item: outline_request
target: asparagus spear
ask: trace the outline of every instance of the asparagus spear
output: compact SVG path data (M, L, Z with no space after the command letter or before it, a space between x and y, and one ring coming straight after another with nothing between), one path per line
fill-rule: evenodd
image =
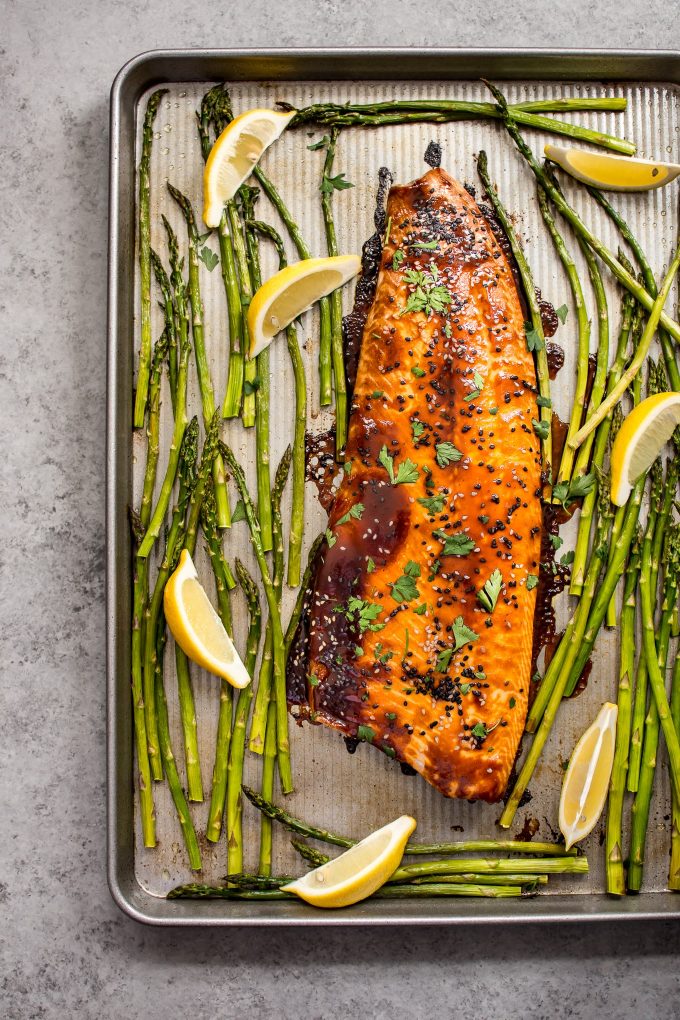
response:
M219 711L212 779L210 804L205 838L217 843L220 834L226 793L227 767L232 731L233 687L223 678L220 683ZM209 482L205 489L201 512L201 521L215 580L219 616L228 634L232 637L232 618L228 584L225 570L226 564L217 527L217 514L214 496L214 488Z
M423 885L386 886L374 893L372 898L416 898L438 896L455 896L497 898L519 897L525 895L520 885L498 885L488 886L473 884L469 885L433 884ZM167 894L169 899L187 898L192 899L212 898L253 901L266 900L298 900L296 895L277 888L245 890L226 886L213 886L193 883L176 887Z
M246 727L253 694L253 683L240 691L237 700L233 734L229 750L228 768L224 789L226 796L226 825L228 864L228 873L239 873L243 868L242 806L241 787L243 773ZM239 583L245 595L249 614L249 623L244 664L249 676L254 677L261 632L261 609L257 586L241 561L236 559L236 570ZM222 794L219 818L213 826L211 839L216 842L219 837L222 811L225 801Z
M511 825L522 797L532 776L546 742L564 694L571 677L579 677L590 654L596 637L604 618L609 601L623 569L636 531L644 482L644 477L636 483L627 504L620 541L614 556L607 567L591 607L587 624L576 659L570 674L566 669L561 671L559 682L555 684L541 721L515 784L499 821L500 827L507 828Z
M150 248L150 257L155 277L163 298L161 305L164 313L165 325L165 331L168 343L168 358L169 378L173 417L175 412L177 381L178 355L177 328L171 283L159 256L154 250Z
M188 239L189 259L189 293L195 356L203 414L204 424L207 429L215 413L214 392L206 352L204 334L204 310L200 290L199 260L198 253L198 234L194 213L190 202L181 192L168 182L168 190L181 209L186 223ZM220 528L231 527L231 518L223 463L219 454L213 462L212 471L215 489L215 500L217 508L217 523Z
M159 89L152 94L147 103L142 132L142 147L139 168L138 224L140 279L141 317L141 327L138 375L133 418L134 428L141 428L144 423L148 394L151 357L152 353L151 324L151 274L150 251L150 164L153 139L153 125L160 102L167 89Z
M158 621L156 643L153 659L155 678L154 688L160 748L163 764L169 787L177 813L188 854L191 870L200 871L202 867L201 855L195 830L186 798L183 791L171 743L166 695L162 667L166 637L165 617L161 609Z
M575 264L558 230L545 192L539 186L538 197L541 214L551 236L558 255L567 275L572 293L576 314L578 329L578 350L576 383L570 419L568 426L567 437L572 436L578 430L584 406L588 377L588 364L590 345L590 324L582 288ZM573 453L565 446L556 476L557 481L569 485L573 460Z
M325 127L376 126L427 122L442 123L465 119L497 119L502 116L497 107L490 103L460 101L412 100L369 104L316 104L296 111L288 127L315 124ZM629 155L635 154L636 148L632 142L575 124L540 115L547 110L568 110L588 109L579 105L569 106L557 106L547 99L542 106L534 108L527 103L507 107L508 115L513 121L535 129L563 135ZM584 100L574 100L575 105Z
M244 362L246 347L243 331L243 321L239 282L227 211L223 210L218 230L220 252L221 272L227 304L230 353L227 384L222 412L225 418L237 417L240 410L244 377ZM208 158L212 145L210 134L210 124L215 123L217 134L222 128L217 128L217 121L221 126L233 118L229 97L221 84L209 90L203 97L200 110L197 114L199 136L204 162Z
M608 374L609 354L609 318L607 300L603 282L596 258L584 241L579 242L587 264L589 276L596 300L598 328L598 337L595 373L593 379L586 418L586 424L593 417L602 402ZM578 478L587 473L594 436L592 430L590 436L579 449L574 466L573 477Z
M477 167L480 178L493 207L495 213L505 232L518 268L529 310L532 329L535 335L534 346L539 395L542 399L538 417L544 426L544 435L541 442L543 465L549 485L552 471L552 452L550 383L546 349L542 321L532 274L516 233L508 215L492 185L488 172L488 163L486 153L480 150L477 161Z
M141 647L142 643L141 626L146 601L147 579L147 566L145 560L138 555L134 559L133 593L133 612L131 634L131 678L135 740L137 752L139 793L143 840L145 847L152 847L156 846L155 812L152 788L152 779L149 760L141 668Z
M616 278L636 299L649 313L655 307L655 300L648 292L625 268L608 249L586 226L551 182L527 145L508 111L507 104L502 94L493 84L485 82L497 101L502 121L542 187L547 193L559 211L570 223L578 235L585 240L612 272ZM680 325L662 311L658 318L662 325L676 340L680 341Z
M344 451L347 439L347 393L342 331L342 292L338 289L330 295L331 330L330 335L330 349L327 353L320 350L320 367L324 358L330 355L335 386L336 410L336 460L340 461L344 459ZM328 256L335 256L339 255L332 209L332 196L335 191L331 181L336 145L339 132L338 127L332 127L327 145L321 187L321 202L325 228Z
M312 569L319 549L326 537L323 532L315 539L310 548L306 567L291 616L288 623L285 636L285 652L287 661L295 633L297 629L302 612L304 598L310 586Z
M498 858L492 859L454 858L414 863L400 866L392 876L389 882L403 882L428 875L473 874L492 874L501 875L512 873L529 875L538 874L587 874L589 869L587 857L583 856L570 857L566 856L559 857L523 858Z
M626 888L623 860L623 843L622 820L628 765L632 716L632 683L635 666L635 641L636 591L638 583L641 557L639 541L635 540L626 569L622 611L621 618L620 659L617 704L618 709L614 758L608 798L605 843L607 893L624 896Z
M631 812L631 829L630 858L628 870L628 890L639 891L642 883L645 846L659 741L659 727L660 717L656 700L652 697L645 723L642 758L638 788ZM680 563L679 535L677 527L668 532L666 544L666 569L663 601L657 639L651 635L656 645L656 660L659 670L665 671L669 649L672 615L677 601L678 579L678 570ZM647 560L642 566L640 581L641 599L646 606L645 592L651 588L652 564ZM643 609L643 637L650 626L655 627ZM645 656L648 656L648 643L645 639ZM676 782L676 796L680 787ZM671 718L671 727L675 730Z
M554 843L508 840L504 841L492 840L466 840L447 843L426 844L408 843L405 849L405 855L454 854L464 852L496 852L575 857L580 854L576 848L566 851L563 844ZM345 848L355 845L358 841L309 824L297 818L282 808L267 800L245 785L242 790L254 806L273 820L277 821L290 831L295 832L308 838Z
M267 711L267 716L263 760L261 787L262 795L268 798L273 797L274 789L274 776L277 757L276 736L276 705L274 701L270 700ZM258 872L263 875L271 875L272 841L273 834L271 822L264 814L261 819L260 842L258 865Z
M670 890L680 891L680 799L672 788L671 841L671 853L668 886ZM671 687L671 711L676 732L680 733L680 643L676 648Z
M304 522L305 480L305 443L307 400L305 372L295 326L291 324L286 330L288 349L293 369L295 389L295 421L292 454L292 498L288 553L287 582L290 587L297 587L300 581L301 556ZM252 221L252 227L271 240L276 248L279 260L279 268L284 268L287 264L282 238L272 226L258 221Z
M237 484L243 502L251 536L251 541L258 563L268 605L272 630L274 683L277 717L277 744L279 772L284 793L292 792L293 786L289 752L288 723L286 693L284 641L276 593L265 557L262 545L260 528L248 490L243 472L230 448L221 442L220 448Z

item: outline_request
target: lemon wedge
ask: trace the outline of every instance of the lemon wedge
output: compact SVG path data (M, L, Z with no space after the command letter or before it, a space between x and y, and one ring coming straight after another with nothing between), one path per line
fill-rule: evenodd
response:
M613 765L618 707L614 704L605 702L593 723L580 738L571 757L563 782L559 810L559 827L564 837L567 850L590 833L598 820L605 804Z
M285 267L263 284L256 292L251 301L248 311L248 323L250 338L249 357L255 357L270 344L274 336L320 299L343 285L358 274L362 264L358 255L343 255L331 257L307 259Z
M650 468L680 422L680 392L665 392L650 396L644 400L626 416L613 444L611 454L611 501L621 507L626 501L637 479Z
M551 161L557 164L575 178L587 184L603 190L629 192L653 190L670 182L680 175L680 164L676 164L587 151L573 148L568 148L547 144L544 148L544 154Z
M204 168L204 200L203 219L208 227L215 227L219 225L225 203L232 199L241 185L248 177L266 149L279 138L293 116L294 112L280 112L268 109L252 109L242 114L229 123L220 134L210 152Z
M182 550L177 568L170 577L164 590L164 607L166 619L175 640L189 658L208 671L222 678L236 688L245 688L251 679L220 619L197 578L197 573L188 550Z
M387 825L375 831L341 855L282 888L295 893L302 899L315 906L327 908L337 908L349 906L370 896L385 883L399 866L407 842L416 827L416 820L405 814Z

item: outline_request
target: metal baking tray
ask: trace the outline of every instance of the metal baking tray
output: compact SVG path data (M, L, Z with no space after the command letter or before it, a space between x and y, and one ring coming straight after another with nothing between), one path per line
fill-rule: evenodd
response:
M236 111L285 99L293 103L421 97L486 98L481 76L499 81L512 101L556 95L624 94L630 99L626 114L577 114L591 125L636 139L642 156L668 153L677 160L680 141L680 53L384 49L380 50L156 51L133 58L117 75L111 94L107 463L108 878L115 901L136 920L160 925L465 923L680 917L680 897L664 892L669 840L668 781L662 757L650 825L645 893L619 900L605 896L600 825L586 843L592 871L585 880L556 876L537 898L515 900L368 901L344 911L324 912L293 902L167 901L166 890L190 878L172 804L164 786L155 787L159 846L145 852L136 831L129 670L131 564L127 509L139 490L130 414L134 358L138 346L135 209L140 110L150 90L162 83L170 89L158 113L152 163L152 242L160 245L159 212L168 214L183 242L184 230L165 193L166 178L187 192L199 209L200 165L193 112L209 82L228 81ZM533 179L500 128L488 122L352 130L342 135L335 164L356 187L337 194L334 211L343 250L357 250L370 232L378 167L388 165L399 182L424 173L422 154L431 137L443 143L443 165L461 180L477 183L473 155L486 148L490 169L526 243L538 285L556 306L568 299L565 282L538 217ZM418 777L403 777L394 763L364 745L350 758L338 736L322 727L291 727L296 792L286 802L292 812L357 837L405 810L417 816L421 839L492 836L499 807L445 800ZM561 765L602 701L615 695L615 635L602 635L587 691L564 707L532 785L534 800L518 816L515 834L528 814L540 820L540 837L549 838L556 817ZM320 154L305 149L310 140L303 130L285 136L265 155L266 166L292 208L314 252L325 252L317 192L321 169ZM654 191L643 200L620 195L618 205L634 226L658 274L677 230L677 196L671 188ZM201 272L215 393L221 394L225 377L223 298L219 273ZM204 779L209 781L218 697L214 680L196 669L194 679ZM313 316L308 316L301 337L306 343L313 432L329 426L328 414L318 412ZM289 409L273 395L272 464L293 432ZM566 364L556 387L557 409L567 409L574 354L568 323L556 336L565 346ZM204 845L204 881L218 881L225 871L225 843ZM227 423L226 435L251 470L254 441L238 423ZM281 392L292 392L285 344L272 347L273 375ZM576 206L612 248L617 244L608 221L580 197ZM282 829L277 828L275 870L299 868ZM244 522L225 539L228 557L250 551ZM313 491L308 492L307 542L325 525ZM245 805L246 847L257 847L257 813ZM612 319L618 316L616 288L607 280ZM179 747L177 711L171 695L171 724ZM235 598L237 634L243 634L242 606ZM544 138L531 132L530 143L539 152ZM166 678L169 693L174 680L169 659ZM558 606L558 624L567 611L565 598ZM252 762L245 777L258 782ZM199 550L199 572L209 575ZM269 215L264 197L257 215ZM195 814L200 833L205 810Z

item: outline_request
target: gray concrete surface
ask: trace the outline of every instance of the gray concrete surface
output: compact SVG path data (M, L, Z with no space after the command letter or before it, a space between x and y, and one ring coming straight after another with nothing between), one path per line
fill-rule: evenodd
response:
M103 522L108 87L119 66L138 51L163 46L246 46L351 44L667 47L680 44L674 4L605 0L565 4L538 0L512 0L489 6L445 1L435 9L417 2L296 0L286 6L270 0L182 2L3 0L0 4L2 287L0 294L0 474L2 478L0 753L0 1015L16 1020L31 1018L320 1017L458 1016L468 1018L680 1016L679 928L670 924L449 931L171 932L141 928L120 914L109 897L105 877Z

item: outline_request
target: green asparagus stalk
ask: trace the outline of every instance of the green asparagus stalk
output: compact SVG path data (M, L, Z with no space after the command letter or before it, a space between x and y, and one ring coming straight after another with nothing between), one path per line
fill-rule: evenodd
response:
M224 418L238 417L241 405L244 377L244 364L246 345L243 333L243 321L239 280L226 208L222 214L218 230L220 253L221 272L227 305L230 355L227 384L222 412ZM229 95L221 84L209 90L203 97L200 110L197 114L198 129L203 159L207 161L212 145L210 129L214 123L217 135L233 117Z
M301 557L304 523L305 479L305 440L307 409L307 399L305 371L295 326L291 324L286 328L287 344L293 370L295 390L295 419L292 461L292 498L288 553L287 582L290 587L297 587L300 582ZM253 220L252 227L270 239L275 245L279 260L279 268L284 268L287 263L283 242L278 232L267 224Z
M305 595L310 587L312 570L317 553L325 538L325 534L323 532L315 539L310 548L306 567L291 616L286 630L285 639L285 652L287 661L290 650L300 619Z
M181 446L187 423L186 407L188 367L190 345L182 326L179 333L180 343L180 357L178 371L175 415L173 432L166 470L157 502L143 540L138 551L138 556L143 559L148 558L159 535L168 509L179 463ZM175 294L182 297L182 281L175 279Z
M628 890L638 892L642 885L645 847L657 757L660 718L656 700L652 697L645 723L642 757L638 789L631 811L631 831L630 858L628 870ZM665 672L669 649L672 614L677 601L677 593L679 558L678 532L677 527L668 533L666 544L666 567L664 593L657 639L651 634L656 646L656 661L660 670ZM651 588L651 562L645 562L642 567L640 582L641 599L646 588ZM643 611L643 634L651 624ZM645 657L648 653L647 641L645 642ZM671 718L671 725L675 731Z
M544 433L541 443L543 465L548 486L552 475L552 451L550 383L545 340L539 305L531 271L511 221L489 177L487 157L485 151L480 151L477 161L478 173L498 219L508 239L518 269L530 314L531 326L536 337L534 344L538 388L540 399L539 418L544 427Z
M644 284L649 294L655 299L658 292L653 272L639 243L628 225L601 192L589 187L589 192L617 226L622 236L631 247L636 261L641 271ZM665 330L661 329L658 334L663 353L665 365L673 390L680 391L680 371L674 349L670 338ZM623 259L618 259L625 265Z
M150 248L150 257L155 277L163 298L161 305L164 313L165 325L165 331L168 343L168 360L169 378L173 417L175 413L176 392L177 386L178 355L177 328L171 283L159 256L154 250Z
M262 795L268 798L272 798L274 794L274 780L277 758L276 735L276 703L271 699L268 705L262 770L261 789ZM271 875L273 834L271 820L263 814L261 820L258 872L263 875Z
M617 704L618 709L614 758L608 798L605 843L607 892L614 895L625 895L626 885L623 861L623 840L622 821L632 722L632 684L635 667L635 639L636 595L640 566L640 546L638 540L633 545L626 569L621 621L620 658Z
M155 811L152 787L152 778L149 759L143 690L142 663L142 621L145 608L147 589L147 565L145 560L138 555L134 559L133 594L133 610L131 634L131 678L135 740L137 754L139 795L143 840L145 847L156 847Z
M347 439L347 393L342 331L342 298L339 288L330 295L331 330L330 335L330 352L335 387L336 409L336 460L340 461L344 459L344 450ZM339 128L333 127L330 132L324 164L321 188L321 202L325 228L328 256L335 256L339 254L332 208L332 198L334 190L331 180ZM322 355L320 350L320 365Z
M215 413L214 392L206 353L204 333L204 311L200 288L200 282L198 248L198 234L194 213L190 202L181 192L168 182L168 190L179 206L186 222L189 254L189 293L195 356L203 414L204 424L207 429ZM231 526L231 517L223 463L219 455L214 460L212 471L215 489L218 528L226 528Z
M657 298L653 302L652 308L636 352L617 384L609 395L589 417L585 424L569 443L575 450L585 441L611 411L628 387L644 363L661 317L662 311L680 265L680 246L678 246Z
M396 101L373 104L317 104L298 110L289 127L314 124L326 127L366 126L371 127L424 122L443 123L466 119L497 119L502 116L497 107L490 103L458 101L421 100L417 101ZM507 107L508 115L513 121L535 129L569 137L628 155L635 154L636 148L633 143L604 133L542 115L545 111L554 108L550 101L543 101L543 106L535 109L528 104L518 104ZM557 111L585 109L576 105L572 107L554 107Z
M674 891L680 891L680 799L672 788L671 841L671 852L668 887ZM676 648L671 687L671 711L676 732L680 733L680 643Z
M272 520L270 462L270 381L271 374L270 351L267 346L257 357L255 361L257 388L254 395L255 407L257 503L264 550L268 553L272 548ZM258 240L254 229L251 225L254 213L254 206L259 190L245 185L241 188L241 197L245 227L246 250L253 293L259 288L262 282ZM252 365L252 359L246 366L247 371Z
M588 364L590 345L590 324L582 288L576 266L558 230L545 191L538 187L538 198L540 210L570 284L576 314L578 330L578 350L576 384L567 434L568 438L575 434L580 424L584 406L588 379ZM557 481L569 485L573 463L573 453L565 446L556 476ZM574 580L574 574L572 570L572 585Z
M179 384L179 365L182 350L189 343L189 317L186 304L186 287L183 276L184 260L180 255L177 237L171 225L165 216L161 216L167 236L170 265L170 283L172 287L172 306L176 348L174 373L172 369L173 353L171 348L169 360L171 370L170 379L173 396L172 406L173 416L177 417L178 388Z
M293 786L289 747L285 668L285 649L278 602L262 545L260 528L248 490L243 472L230 448L220 443L221 450L237 484L243 502L250 531L252 545L258 562L269 610L272 631L274 684L277 718L277 746L279 771L283 793L292 793Z
M580 854L576 848L567 851L562 843L537 842L510 840L465 840L456 842L430 844L408 843L405 849L405 855L423 855L467 853L490 853L495 852L574 857ZM305 822L258 794L245 785L242 790L257 809L282 825L288 830L308 838L345 848L355 845L359 841L320 828Z
M494 874L501 875L512 873L529 875L538 874L584 874L589 872L588 859L584 856L569 857L565 856L558 857L477 859L471 858L457 858L420 862L404 865L398 868L391 877L390 882L406 882L418 877L469 873L474 874Z
M636 483L627 504L621 538L615 554L607 567L590 610L587 626L582 639L577 657L570 672L565 669L561 671L559 682L555 684L530 748L500 819L500 827L507 828L512 824L521 799L533 774L553 724L563 696L571 677L579 677L590 654L596 637L603 622L609 601L627 560L629 550L636 531L644 482L644 477Z
M169 349L165 330L156 345L152 356L148 396L147 456L139 516L140 524L143 530L148 526L159 455L160 421L160 395L162 368ZM134 650L140 661L134 665L134 670L142 675L144 706L149 763L153 780L162 780L162 766L160 761L153 681L153 675L148 679L143 667L143 657L146 640L149 610L148 591L148 565L143 560L140 581L144 590L144 608L139 641L135 641ZM155 631L149 635L151 641L155 640Z
M608 249L587 227L549 179L527 145L508 111L507 104L502 94L493 84L485 82L496 99L503 124L526 160L541 186L547 193L559 211L570 223L577 234L585 240L612 272L616 278L636 299L650 314L655 307L655 300L651 295L625 268ZM680 342L680 325L662 311L657 318L662 325L676 340Z
M228 870L230 874L241 872L243 864L242 803L241 787L243 775L246 729L253 693L253 683L239 691L237 700L233 734L229 751L228 774L225 786L226 798L226 823ZM241 561L236 559L236 570L239 583L245 595L249 614L249 623L244 664L249 675L254 678L261 633L261 611L258 587ZM219 838L220 825L213 828L214 842Z
M210 803L205 837L212 842L217 842L220 835L226 795L227 770L232 730L233 687L223 678L220 682L220 692L218 721L212 778ZM214 495L214 486L209 483L206 487L201 510L201 521L215 580L219 616L228 634L232 636L232 616L228 585L225 570L226 564L217 527L217 513Z
M158 720L158 727L160 750L164 769L170 791L177 813L188 854L191 870L198 871L202 870L202 861L196 833L186 798L181 783L171 743L167 702L163 676L163 665L166 631L164 615L161 608L158 622L154 660L156 713Z
M319 300L320 328L319 359L320 391L319 398L321 407L330 405L332 388L330 352L331 346L331 316L330 299L325 297ZM260 166L256 166L253 172L256 179L279 214L284 224L301 260L311 258L311 252L301 234L298 226L276 188Z
M139 168L138 224L141 310L141 331L137 386L134 409L133 422L135 428L141 428L144 424L147 402L152 351L151 320L150 200L150 164L153 140L153 125L160 102L167 89L159 89L152 94L147 103L142 132L142 147Z
M386 886L374 893L372 898L383 899L422 898L437 896L454 896L496 898L511 898L525 895L520 885L458 885L445 883L435 884L423 885ZM191 883L176 887L168 893L168 899L193 899L214 898L232 900L260 901L281 900L298 900L297 895L277 888L245 890L226 886L213 886L196 883Z
M248 309L254 293L251 282L243 227L235 199L227 204L227 211L234 255L240 287L240 296L242 320L244 367L243 397L241 414L244 427L253 427L256 419L255 410L255 394L257 383L257 370L255 362L247 357L250 343L247 319Z
M609 317L607 300L602 278L596 258L584 241L580 240L580 245L587 264L590 281L595 295L598 326L598 337L595 373L593 379L586 419L586 424L597 410L603 399L608 375L609 353ZM573 477L578 478L586 474L589 467L591 450L595 438L592 432L588 438L579 449L574 466Z

